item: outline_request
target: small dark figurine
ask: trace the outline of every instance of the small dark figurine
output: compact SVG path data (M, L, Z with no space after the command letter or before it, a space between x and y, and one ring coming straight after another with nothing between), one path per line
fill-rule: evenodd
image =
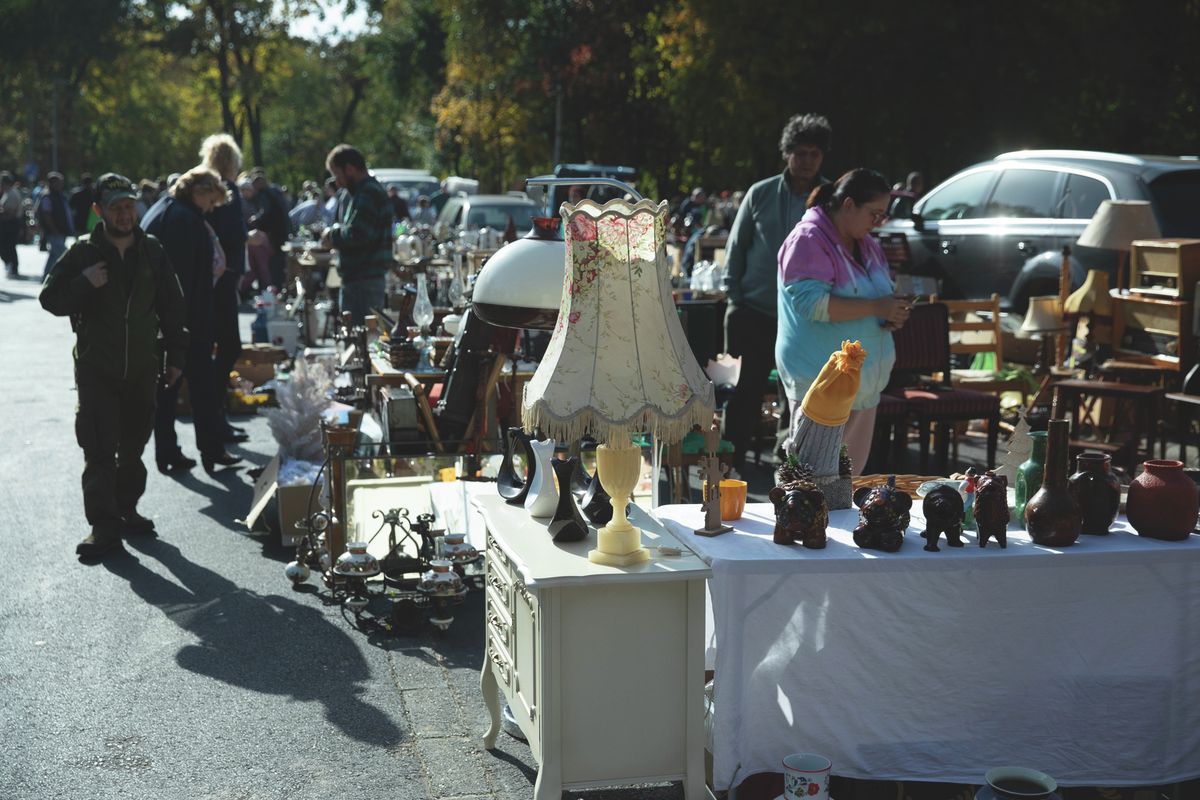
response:
M861 548L897 552L903 543L905 531L909 524L912 499L908 494L895 488L895 475L890 475L886 484L873 487L862 487L854 493L854 501L860 510L860 521L853 533L854 542Z
M963 547L964 543L961 537L963 525L964 501L958 490L949 485L941 484L936 487L925 496L923 503L923 513L927 523L926 531L920 535L928 541L923 549L932 552L939 552L938 541L944 531L949 547Z
M829 519L828 511L823 493L810 481L795 481L783 486L773 487L767 495L775 508L776 522L774 530L774 543L788 545L799 543L810 549L824 549L827 542L826 530Z
M979 547L985 547L989 539L994 536L1002 549L1006 548L1006 538L1007 526L1010 518L1007 500L1007 477L990 471L977 479L974 513L978 534Z

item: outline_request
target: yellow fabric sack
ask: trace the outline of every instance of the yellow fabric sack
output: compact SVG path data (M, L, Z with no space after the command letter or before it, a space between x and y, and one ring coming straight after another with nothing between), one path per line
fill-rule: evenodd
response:
M808 418L820 424L832 427L843 425L848 419L854 399L859 389L861 369L867 354L859 341L842 341L841 350L834 352L806 393L801 405L801 412Z

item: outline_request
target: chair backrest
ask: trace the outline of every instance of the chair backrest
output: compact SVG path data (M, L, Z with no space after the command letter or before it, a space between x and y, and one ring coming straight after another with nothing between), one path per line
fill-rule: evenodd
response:
M950 350L952 354L973 354L990 351L995 354L995 368L998 372L1003 366L1003 341L1000 318L1000 303L998 294L993 293L988 300L940 300L935 294L930 302L941 302L946 306L949 314ZM980 316L980 312L990 315L987 320Z
M896 357L894 372L928 374L939 372L943 373L943 382L949 383L950 365L949 322L946 304L940 303L920 303L913 306L907 323L894 334Z

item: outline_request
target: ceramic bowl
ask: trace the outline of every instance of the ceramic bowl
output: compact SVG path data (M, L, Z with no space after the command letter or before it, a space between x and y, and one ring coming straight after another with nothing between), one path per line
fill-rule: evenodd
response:
M985 781L997 797L1015 800L1035 800L1048 797L1056 791L1058 783L1050 776L1037 770L1020 767L997 767L989 770L985 775Z

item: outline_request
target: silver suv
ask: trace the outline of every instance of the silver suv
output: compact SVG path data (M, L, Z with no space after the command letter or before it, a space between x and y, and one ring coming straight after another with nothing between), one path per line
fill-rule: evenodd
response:
M1063 245L1072 247L1071 275L1073 288L1081 285L1088 269L1103 269L1115 275L1117 253L1079 246L1075 243L1103 199L1150 200L1164 237L1200 237L1200 161L1195 157L1136 156L1087 151L1033 150L1007 153L959 172L917 200L911 211L887 222L877 230L891 258L901 272L934 277L941 282L940 293L947 298L983 298L999 293L1007 310L1023 313L1031 296L1057 293Z
M502 233L512 221L518 236L522 236L532 228L533 217L538 210L537 205L522 192L500 195L472 195L460 194L449 199L438 215L434 228L435 237L441 240L456 238L463 233L477 232L482 228L488 228Z

